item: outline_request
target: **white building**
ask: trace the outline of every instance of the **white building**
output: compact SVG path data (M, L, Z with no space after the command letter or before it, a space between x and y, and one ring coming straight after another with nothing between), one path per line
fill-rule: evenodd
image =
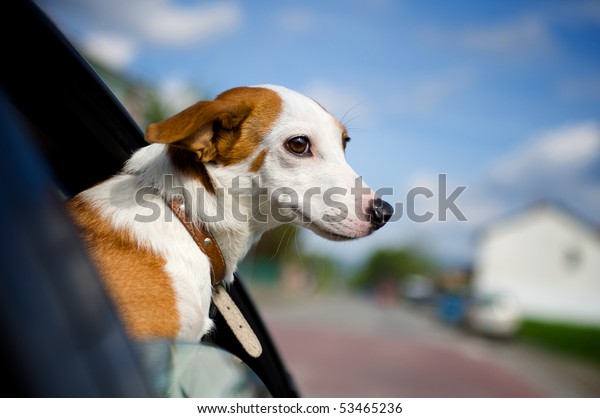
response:
M549 204L537 204L520 214L491 226L480 238L475 263L474 290L478 293L507 293L517 301L526 317L586 324L600 324L600 231L565 210Z

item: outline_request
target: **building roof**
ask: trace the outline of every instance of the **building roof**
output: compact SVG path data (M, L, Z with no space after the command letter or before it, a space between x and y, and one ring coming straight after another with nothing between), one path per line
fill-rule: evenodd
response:
M501 227L507 223L526 215L530 214L534 212L547 209L556 211L577 223L587 230L594 231L597 236L600 237L600 226L572 207L561 201L549 199L539 199L507 213L487 223L475 233L475 240L478 241L490 231Z

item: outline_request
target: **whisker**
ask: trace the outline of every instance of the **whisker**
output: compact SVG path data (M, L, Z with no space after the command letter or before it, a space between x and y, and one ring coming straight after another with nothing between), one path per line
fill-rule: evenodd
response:
M289 229L290 233L287 240L286 245L285 252L287 253L289 245L290 240L294 234L295 229L294 229L293 225L289 225L287 229L288 231Z
M368 132L368 130L363 128L353 127L347 127L348 132Z
M341 118L340 121L345 124L348 123L345 119L348 115L349 113L353 111L361 105L366 102L366 99L360 101L354 105L347 111L344 114ZM357 117L355 115L355 117L353 119Z
M284 239L288 231L288 229L285 229L280 239L279 243L275 252L271 258L273 261L278 254Z

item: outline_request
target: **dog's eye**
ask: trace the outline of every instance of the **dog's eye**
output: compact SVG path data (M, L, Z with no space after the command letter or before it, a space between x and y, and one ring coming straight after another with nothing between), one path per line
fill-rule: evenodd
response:
M287 146L290 151L295 154L304 155L310 153L310 143L307 137L303 136L299 136L291 138L287 142Z
M343 136L342 139L342 143L344 151L345 150L348 143L350 142L351 138L347 136Z

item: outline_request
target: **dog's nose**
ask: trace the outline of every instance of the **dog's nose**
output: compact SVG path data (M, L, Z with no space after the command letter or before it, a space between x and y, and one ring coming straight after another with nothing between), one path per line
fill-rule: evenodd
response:
M375 230L376 230L384 226L391 217L394 211L392 206L388 203L379 198L377 198L373 200L372 199L370 208L371 222Z

